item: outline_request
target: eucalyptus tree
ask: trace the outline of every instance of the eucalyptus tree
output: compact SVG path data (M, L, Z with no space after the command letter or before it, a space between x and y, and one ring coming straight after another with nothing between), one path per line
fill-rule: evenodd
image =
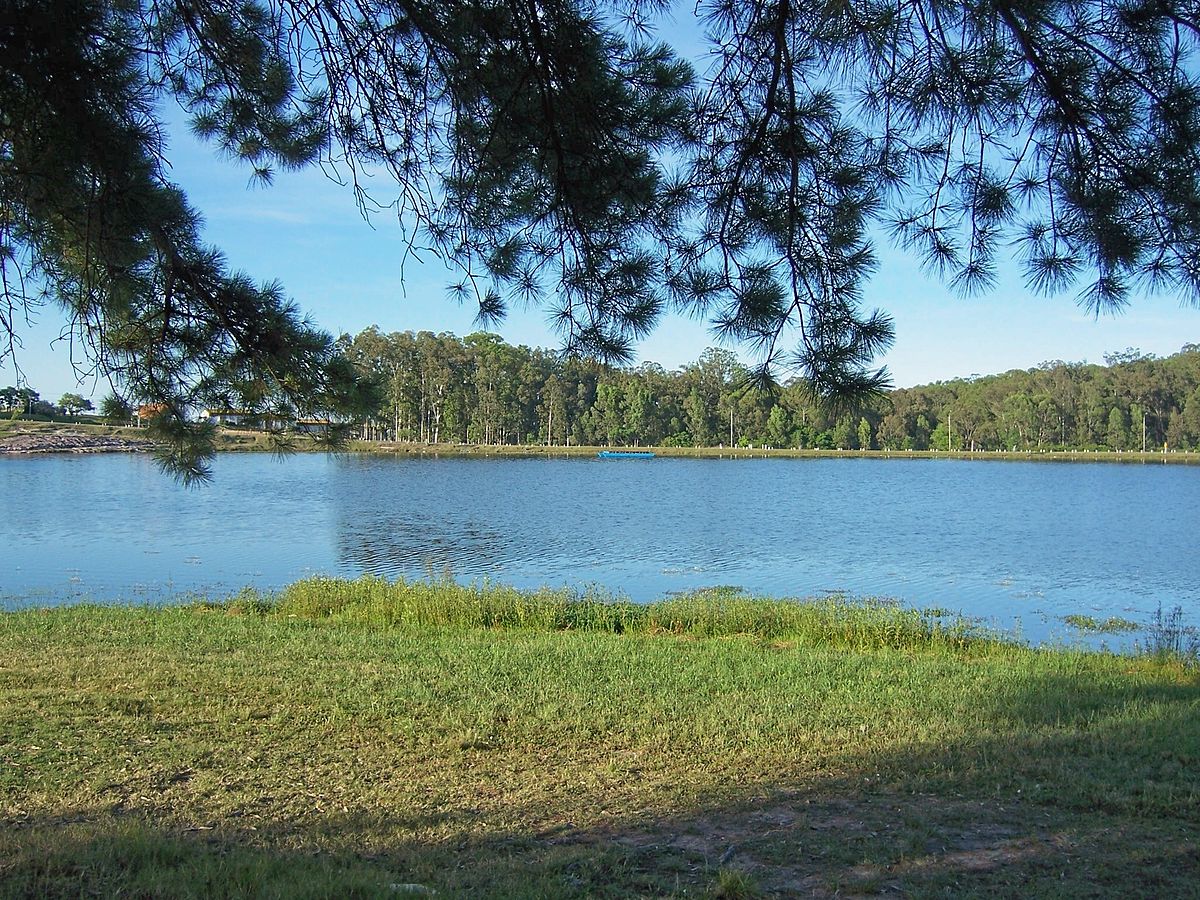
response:
M1168 448L1175 450L1188 449L1190 445L1182 412L1174 408L1169 414L1166 431L1165 443Z
M764 438L767 445L778 448L785 448L791 445L791 424L790 417L783 405L777 404L772 407L764 427Z
M591 443L613 446L625 442L629 435L625 405L626 399L620 380L610 373L597 384L595 399L589 414L584 420L592 439Z
M859 449L868 450L873 448L873 430L869 421L866 417L861 417L857 427L857 444Z
M1002 426L1002 440L1005 448L1014 450L1021 449L1028 449L1030 438L1035 429L1035 420L1033 403L1028 392L1012 392L1005 397L1000 415Z
M630 425L641 444L660 444L683 431L681 398L675 384L675 377L657 363L643 362L630 373L632 377L626 388L627 398L627 409L630 414Z
M479 332L462 339L468 354L471 373L468 379L471 393L468 434L471 441L486 444L502 444L523 436L523 429L522 404L518 395L519 379L522 366L522 352L506 343L494 334Z
M516 412L516 438L525 443L538 443L544 430L541 425L543 411L541 394L555 367L553 356L542 350L532 350L524 345L517 348L519 363L515 388Z
M379 403L362 410L366 420L366 432L368 437L395 435L400 431L401 413L401 401L399 387L401 375L401 363L395 351L394 336L383 335L376 326L371 326L353 337L343 341L343 353L355 368L357 377L364 383L371 383L376 385Z
M625 440L639 445L657 443L661 438L654 426L651 407L652 399L645 383L635 374L629 373L622 385L623 394L621 406L624 412L623 433Z
M1187 396L1182 413L1182 425L1186 442L1190 448L1200 447L1200 387L1198 387Z
M1075 371L1078 380L1077 391L1077 411L1075 425L1075 445L1084 448L1098 445L1101 441L1101 434L1104 428L1106 411L1103 400L1101 375L1103 371L1101 367L1089 364L1078 366Z
M422 331L417 335L414 364L414 382L418 384L419 426L419 437L421 441L441 442L447 434L461 434L465 428L467 405L463 397L468 361L463 342L451 333L434 334Z
M590 434L585 421L595 400L598 385L610 367L590 357L576 356L567 356L563 363L563 379L569 385L573 385L573 390L568 395L566 404L569 423L569 440L577 445L589 444Z
M1127 449L1131 449L1130 444L1129 432L1126 415L1120 407L1114 406L1109 413L1106 442L1109 449L1119 451Z
M537 412L539 425L539 435L544 434L546 446L560 445L569 443L569 433L567 411L567 396L564 380L552 372L546 379L540 392L540 400Z
M1194 0L853 0L829 5L777 0L697 0L705 67L698 70L664 42L667 0L9 0L0 7L0 327L11 355L22 319L40 302L61 305L95 361L136 399L167 404L157 422L173 448L167 462L191 477L204 475L205 433L186 427L187 408L208 403L334 411L359 405L354 378L330 337L305 321L278 282L254 283L201 241L198 215L168 175L163 103L179 102L196 133L265 182L275 169L324 163L349 177L361 207L390 206L407 226L407 252L427 247L462 273L453 288L491 322L514 303L542 305L562 331L565 346L621 363L671 305L707 317L721 333L755 352L761 381L791 369L820 397L854 398L886 383L873 359L893 338L888 315L862 307L862 289L874 266L876 234L885 229L952 284L966 291L990 287L1003 249L1012 245L1032 289L1075 291L1090 311L1118 309L1140 289L1174 291L1193 304L1200 296L1200 95L1195 76L1200 15ZM392 177L384 195L366 193L367 175Z
M979 383L965 384L954 407L954 427L956 440L961 443L963 448L972 451L980 448L982 433L990 431L994 434L992 414L986 403Z

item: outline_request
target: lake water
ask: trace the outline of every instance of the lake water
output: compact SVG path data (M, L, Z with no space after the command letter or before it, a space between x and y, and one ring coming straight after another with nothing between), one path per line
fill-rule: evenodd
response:
M222 596L249 585L270 589L311 574L407 576L450 573L460 581L490 580L526 587L600 585L640 601L694 588L728 584L779 597L841 592L960 612L1039 641L1065 634L1061 618L1069 613L1147 621L1158 607L1183 606L1188 622L1200 620L1200 468L1188 466L882 459L414 459L359 456L228 454L217 458L211 485L183 489L142 455L113 455L0 458L0 603L9 608L95 600L156 603L190 591Z

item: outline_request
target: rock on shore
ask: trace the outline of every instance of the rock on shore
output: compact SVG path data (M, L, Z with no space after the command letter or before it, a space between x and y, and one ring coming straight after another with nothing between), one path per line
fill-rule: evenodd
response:
M117 436L68 431L38 431L7 435L0 433L0 454L78 453L113 452L143 452L153 449L153 442L146 440L125 438Z

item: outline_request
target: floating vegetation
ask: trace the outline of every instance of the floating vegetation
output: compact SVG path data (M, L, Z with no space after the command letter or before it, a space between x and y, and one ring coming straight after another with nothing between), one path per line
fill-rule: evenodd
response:
M1063 622L1068 626L1079 631L1094 634L1120 634L1140 631L1143 627L1140 623L1119 617L1111 617L1102 620L1094 617L1082 614L1071 614L1063 617Z

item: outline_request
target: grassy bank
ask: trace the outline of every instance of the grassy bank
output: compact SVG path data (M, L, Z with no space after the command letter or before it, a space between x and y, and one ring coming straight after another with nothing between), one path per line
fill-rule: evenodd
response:
M359 452L404 456L497 457L594 457L601 449L630 449L649 450L662 457L724 459L791 458L835 458L997 460L1017 461L1200 464L1200 453L1189 451L1152 452L1076 451L952 451L820 450L808 449L749 447L666 447L610 448L595 446L498 445L401 443L354 441L349 449Z
M887 606L758 602L721 593L639 607L565 595L365 581L306 581L270 598L247 593L226 603L167 609L88 607L4 614L0 624L0 896L396 896L434 888L441 896L568 897L818 895L1195 896L1200 877L1200 677L1179 659L1024 649Z

